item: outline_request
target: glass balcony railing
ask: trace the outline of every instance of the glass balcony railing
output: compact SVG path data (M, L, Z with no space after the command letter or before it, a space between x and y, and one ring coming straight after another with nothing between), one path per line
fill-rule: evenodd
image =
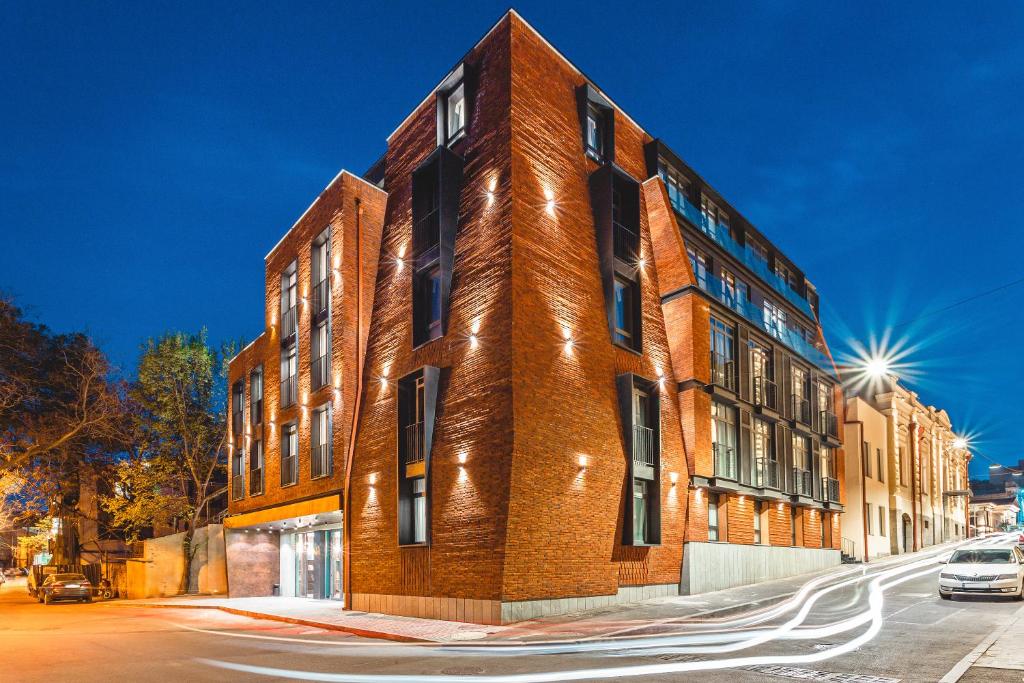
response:
M763 308L756 306L745 296L736 292L733 288L727 287L721 279L709 273L702 273L698 280L699 287L758 327L783 343L819 368L833 374L832 363L824 353L810 343L799 333L766 318Z
M728 228L715 222L705 215L681 193L670 193L670 200L676 211L681 214L692 224L711 238L731 255L743 264L805 314L815 320L814 314L807 300L792 288L786 280L769 269L768 263L753 253L747 246L741 245L733 239Z

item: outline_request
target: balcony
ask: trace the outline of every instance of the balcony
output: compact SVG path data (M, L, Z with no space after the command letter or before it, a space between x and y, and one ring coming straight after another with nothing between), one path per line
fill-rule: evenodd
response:
M414 254L418 257L437 246L440 240L440 216L439 209L435 207L417 221L414 227Z
M766 457L759 457L755 459L755 478L756 486L760 488L766 488L779 489L779 462Z
M315 390L327 385L330 381L329 355L325 355L315 358L311 362L311 376L312 388Z
M231 493L233 501L241 500L245 494L245 480L243 474L233 473L231 480Z
M297 456L293 454L286 457L282 457L280 462L281 470L281 482L282 486L294 484L297 482L298 466Z
M773 410L777 410L777 386L774 382L763 377L755 376L753 384L753 401L756 406Z
M312 446L311 453L311 477L315 478L332 474L331 450L329 443Z
M794 467L791 472L793 476L791 493L795 495L804 496L809 498L813 497L812 473L808 470Z
M819 430L821 434L833 437L838 439L837 416L830 411L819 411Z
M728 228L711 220L706 216L682 194L676 194L671 198L674 209L682 215L694 226L708 236L737 260L753 272L807 316L815 320L814 314L807 300L791 288L788 282L770 270L767 262L760 258L745 246L741 245L732 238Z
M735 365L734 361L723 354L711 352L711 382L716 385L723 387L731 391L735 391Z
M280 384L280 397L281 407L285 408L295 404L297 397L297 376L291 376L283 378Z
M714 470L715 476L731 480L736 481L738 477L738 465L737 456L735 448L719 443L714 443L713 448Z
M250 398L250 421L252 425L258 425L262 424L263 406L263 398L255 399Z
M822 477L822 499L828 502L840 503L840 498L839 483L837 479L829 477Z
M250 468L250 495L258 495L263 493L263 471L262 467Z
M632 265L638 261L639 255L639 242L638 235L629 228L618 222L613 222L613 240L614 256L620 260Z
M326 278L315 285L313 291L313 315L314 317L328 310L330 299L330 284L329 277L324 277Z
M834 374L832 363L826 355L795 331L766 319L763 308L756 306L745 296L738 294L731 287L727 287L720 278L710 273L703 273L697 283L702 290L781 342L810 362L829 373Z
M405 444L404 463L408 465L425 461L424 436L424 425L422 421L405 426Z
M792 419L806 425L810 425L810 403L808 399L795 394L791 396L791 415Z
M282 313L281 320L281 339L285 340L291 337L297 333L297 308L293 306Z
M637 464L649 467L654 468L656 464L656 457L654 443L654 434L653 429L644 426L633 425L633 461Z

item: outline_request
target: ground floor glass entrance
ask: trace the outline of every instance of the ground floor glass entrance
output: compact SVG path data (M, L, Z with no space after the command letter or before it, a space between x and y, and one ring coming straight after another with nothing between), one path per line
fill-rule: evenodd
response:
M291 534L294 551L294 595L299 597L342 600L342 530L318 530Z

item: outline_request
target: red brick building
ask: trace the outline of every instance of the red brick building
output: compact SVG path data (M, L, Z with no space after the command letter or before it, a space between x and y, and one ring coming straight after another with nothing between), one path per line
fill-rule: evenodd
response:
M839 396L817 321L817 296L800 271L659 140L648 134L518 15L509 11L390 135L385 154L362 179L343 171L266 257L266 331L231 362L233 445L228 557L232 595L281 594L343 599L354 609L494 624L627 600L740 583L838 561L839 533L841 474Z

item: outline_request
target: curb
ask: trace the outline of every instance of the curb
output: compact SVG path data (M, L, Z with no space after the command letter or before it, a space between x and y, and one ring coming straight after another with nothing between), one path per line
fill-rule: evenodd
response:
M969 670L975 663L1011 626L1024 617L1024 607L1020 607L1005 624L996 628L983 639L971 652L965 655L938 683L957 683Z
M227 613L257 619L287 623L346 633L362 637L408 643L431 643L442 644L446 641L437 641L396 634L305 619L250 611L225 606L184 604L180 605L166 604L118 604L117 607L126 608L136 607L151 609L188 609L217 610Z

